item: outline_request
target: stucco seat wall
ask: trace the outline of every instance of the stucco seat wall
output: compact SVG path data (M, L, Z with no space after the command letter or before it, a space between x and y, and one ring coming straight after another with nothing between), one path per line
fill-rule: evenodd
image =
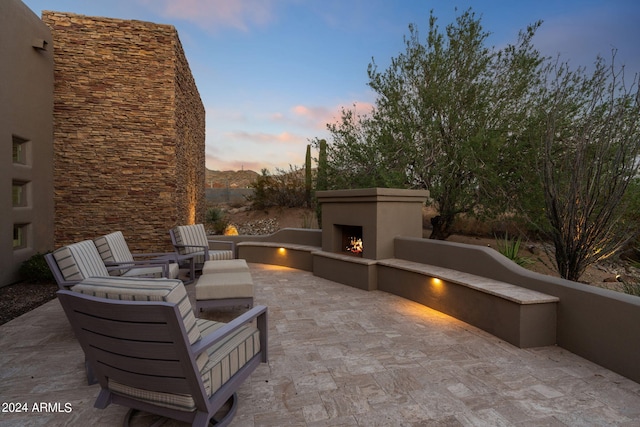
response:
M395 294L420 303L476 326L514 345L523 348L551 345L556 344L556 314L558 298L507 283L440 267L398 259L378 260L378 289Z

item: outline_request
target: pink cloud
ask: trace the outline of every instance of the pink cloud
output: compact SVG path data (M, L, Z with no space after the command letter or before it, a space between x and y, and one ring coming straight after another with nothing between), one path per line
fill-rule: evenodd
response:
M143 3L159 8L161 13L164 17L180 19L192 22L205 29L215 31L225 27L234 28L243 31L249 31L250 25L265 25L273 19L273 2L269 0L162 0L157 2L149 0L138 0Z
M232 132L225 134L225 139L247 142L269 143L284 144L295 144L305 140L303 136L296 135L290 132L282 132L278 134L274 134L262 132L254 132L254 133L243 131L238 131L236 132Z
M316 129L322 129L326 128L326 124L335 114L334 110L324 107L310 107L302 105L297 105L291 109L294 115L304 120L308 126L311 126Z
M294 106L291 110L295 117L300 118L303 120L305 126L324 130L326 129L327 124L339 121L342 113L342 109L356 109L357 114L369 114L373 108L373 104L366 102L354 101L350 106L343 106L341 105L330 108L324 107L299 105Z

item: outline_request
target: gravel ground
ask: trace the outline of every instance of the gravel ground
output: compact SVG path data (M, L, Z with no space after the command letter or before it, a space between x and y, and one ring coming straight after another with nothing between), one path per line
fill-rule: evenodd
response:
M54 282L48 283L33 283L22 282L8 286L0 287L0 325L5 323L45 303L55 298L58 287Z

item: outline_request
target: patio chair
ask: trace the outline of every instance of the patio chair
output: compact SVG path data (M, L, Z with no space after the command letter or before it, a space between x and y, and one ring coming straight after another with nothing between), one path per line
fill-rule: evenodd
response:
M190 274L190 279L187 283L191 283L195 278L195 274L196 270L201 270L205 262L211 260L227 260L235 258L235 253L234 242L230 241L221 241L209 240L203 224L177 226L169 230L172 243L175 249L178 262L183 263L185 262L189 264ZM229 245L229 249L225 250L217 249L213 250L210 248L211 244Z
M161 267L164 277L168 277L170 269L168 259L159 266L157 262L152 265L148 262L128 262L124 265L120 264L114 264L107 267L101 257L93 241L87 240L61 247L51 253L45 255L45 259L60 289L67 289L84 279L91 277L99 277L110 276L112 271L118 272L122 269L130 269L134 263L138 268L151 267Z
M94 243L102 259L107 267L121 265L127 267L110 271L110 274L115 276L144 277L161 278L159 277L177 278L179 274L179 266L176 258L175 253L138 253L132 254L121 231L114 232L94 239ZM168 264L168 274L165 275L164 268Z
M216 426L225 426L232 420L237 408L236 391L261 362L267 362L267 307L258 306L226 324L195 318L183 284L180 280L109 277L87 279L74 286L72 291L58 290L58 297L88 361L93 368L101 389L94 406L103 409L112 403L129 407L125 425L136 411L142 411L190 423L194 426L206 426L215 414L228 402L229 409Z

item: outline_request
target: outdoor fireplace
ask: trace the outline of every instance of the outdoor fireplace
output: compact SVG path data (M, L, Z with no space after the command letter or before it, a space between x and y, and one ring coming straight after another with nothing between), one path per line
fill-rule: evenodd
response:
M314 274L331 280L361 288L371 289L374 282L375 260L394 257L394 240L396 236L409 237L422 237L422 207L429 192L422 190L414 190L379 188L363 189L321 191L316 193L322 209L322 251L314 253Z

